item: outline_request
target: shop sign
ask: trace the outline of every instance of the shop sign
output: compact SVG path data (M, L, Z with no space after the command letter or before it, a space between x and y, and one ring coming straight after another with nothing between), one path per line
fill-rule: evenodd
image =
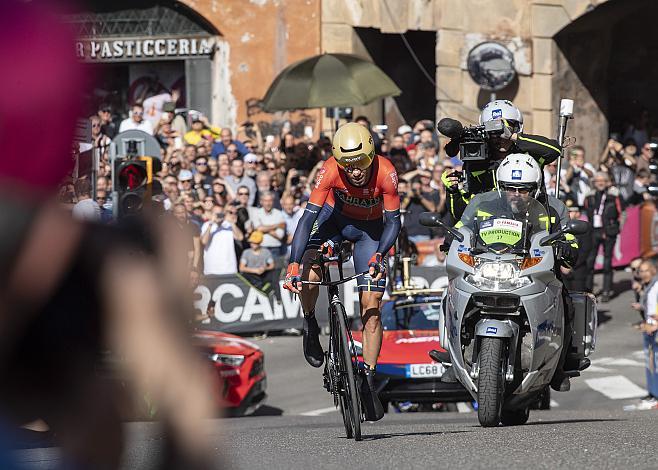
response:
M148 60L175 59L209 56L214 52L215 39L211 37L189 37L163 38L147 37L149 38L115 39L81 39L76 42L76 54L78 58L86 62L102 62Z

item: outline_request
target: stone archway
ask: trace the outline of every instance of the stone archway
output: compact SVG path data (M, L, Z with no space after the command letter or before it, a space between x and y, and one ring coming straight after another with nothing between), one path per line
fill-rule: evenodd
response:
M611 131L621 132L643 107L649 108L653 117L658 116L658 105L649 86L658 79L658 71L652 70L652 57L658 56L658 51L650 49L654 41L650 33L642 34L643 30L651 31L653 27L650 22L658 12L658 5L652 0L564 0L559 3L532 5L533 77L533 105L534 131L553 135L556 130L556 116L560 98L571 98L575 100L575 119L570 126L569 134L577 137L577 143L585 147L590 161L597 161Z

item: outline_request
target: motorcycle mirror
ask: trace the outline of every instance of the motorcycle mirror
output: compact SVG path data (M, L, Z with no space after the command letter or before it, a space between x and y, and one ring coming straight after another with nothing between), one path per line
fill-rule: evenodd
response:
M441 219L441 215L436 212L424 212L420 214L419 220L421 225L428 227L438 227L440 226L447 230L454 238L461 242L464 240L463 234L456 229L445 224Z
M575 235L583 235L588 231L589 227L589 223L581 220L570 220L566 226L563 230L564 233L569 233Z

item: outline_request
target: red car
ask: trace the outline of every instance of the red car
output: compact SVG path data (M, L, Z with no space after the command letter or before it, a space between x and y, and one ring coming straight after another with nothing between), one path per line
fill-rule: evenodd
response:
M377 365L376 379L379 396L385 406L391 403L395 406L401 403L418 405L425 404L431 409L432 404L449 402L472 401L470 394L458 383L444 383L440 381L444 371L442 364L433 361L427 354L433 349L441 349L438 334L438 322L441 298L433 295L415 295L410 297L397 298L384 302L382 306L383 343ZM362 331L351 332L357 348L357 354L361 354ZM360 328L360 321L356 320L353 324L354 329Z
M212 364L220 380L221 387L217 396L218 403L227 415L238 416L251 413L264 403L266 396L266 375L264 367L264 354L258 346L242 338L228 333L204 331L195 333L195 343Z

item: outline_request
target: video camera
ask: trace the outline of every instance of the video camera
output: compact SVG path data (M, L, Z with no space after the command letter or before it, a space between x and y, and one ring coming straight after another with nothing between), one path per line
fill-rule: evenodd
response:
M504 125L503 121L499 119L486 122L481 125L464 127L459 121L449 118L443 118L438 122L437 127L438 132L451 139L459 141L459 151L460 159L464 162L463 171L460 176L465 192L469 193L469 176L471 172L470 166L476 162L485 162L489 160L489 147L488 142L490 138L500 136L504 131Z

